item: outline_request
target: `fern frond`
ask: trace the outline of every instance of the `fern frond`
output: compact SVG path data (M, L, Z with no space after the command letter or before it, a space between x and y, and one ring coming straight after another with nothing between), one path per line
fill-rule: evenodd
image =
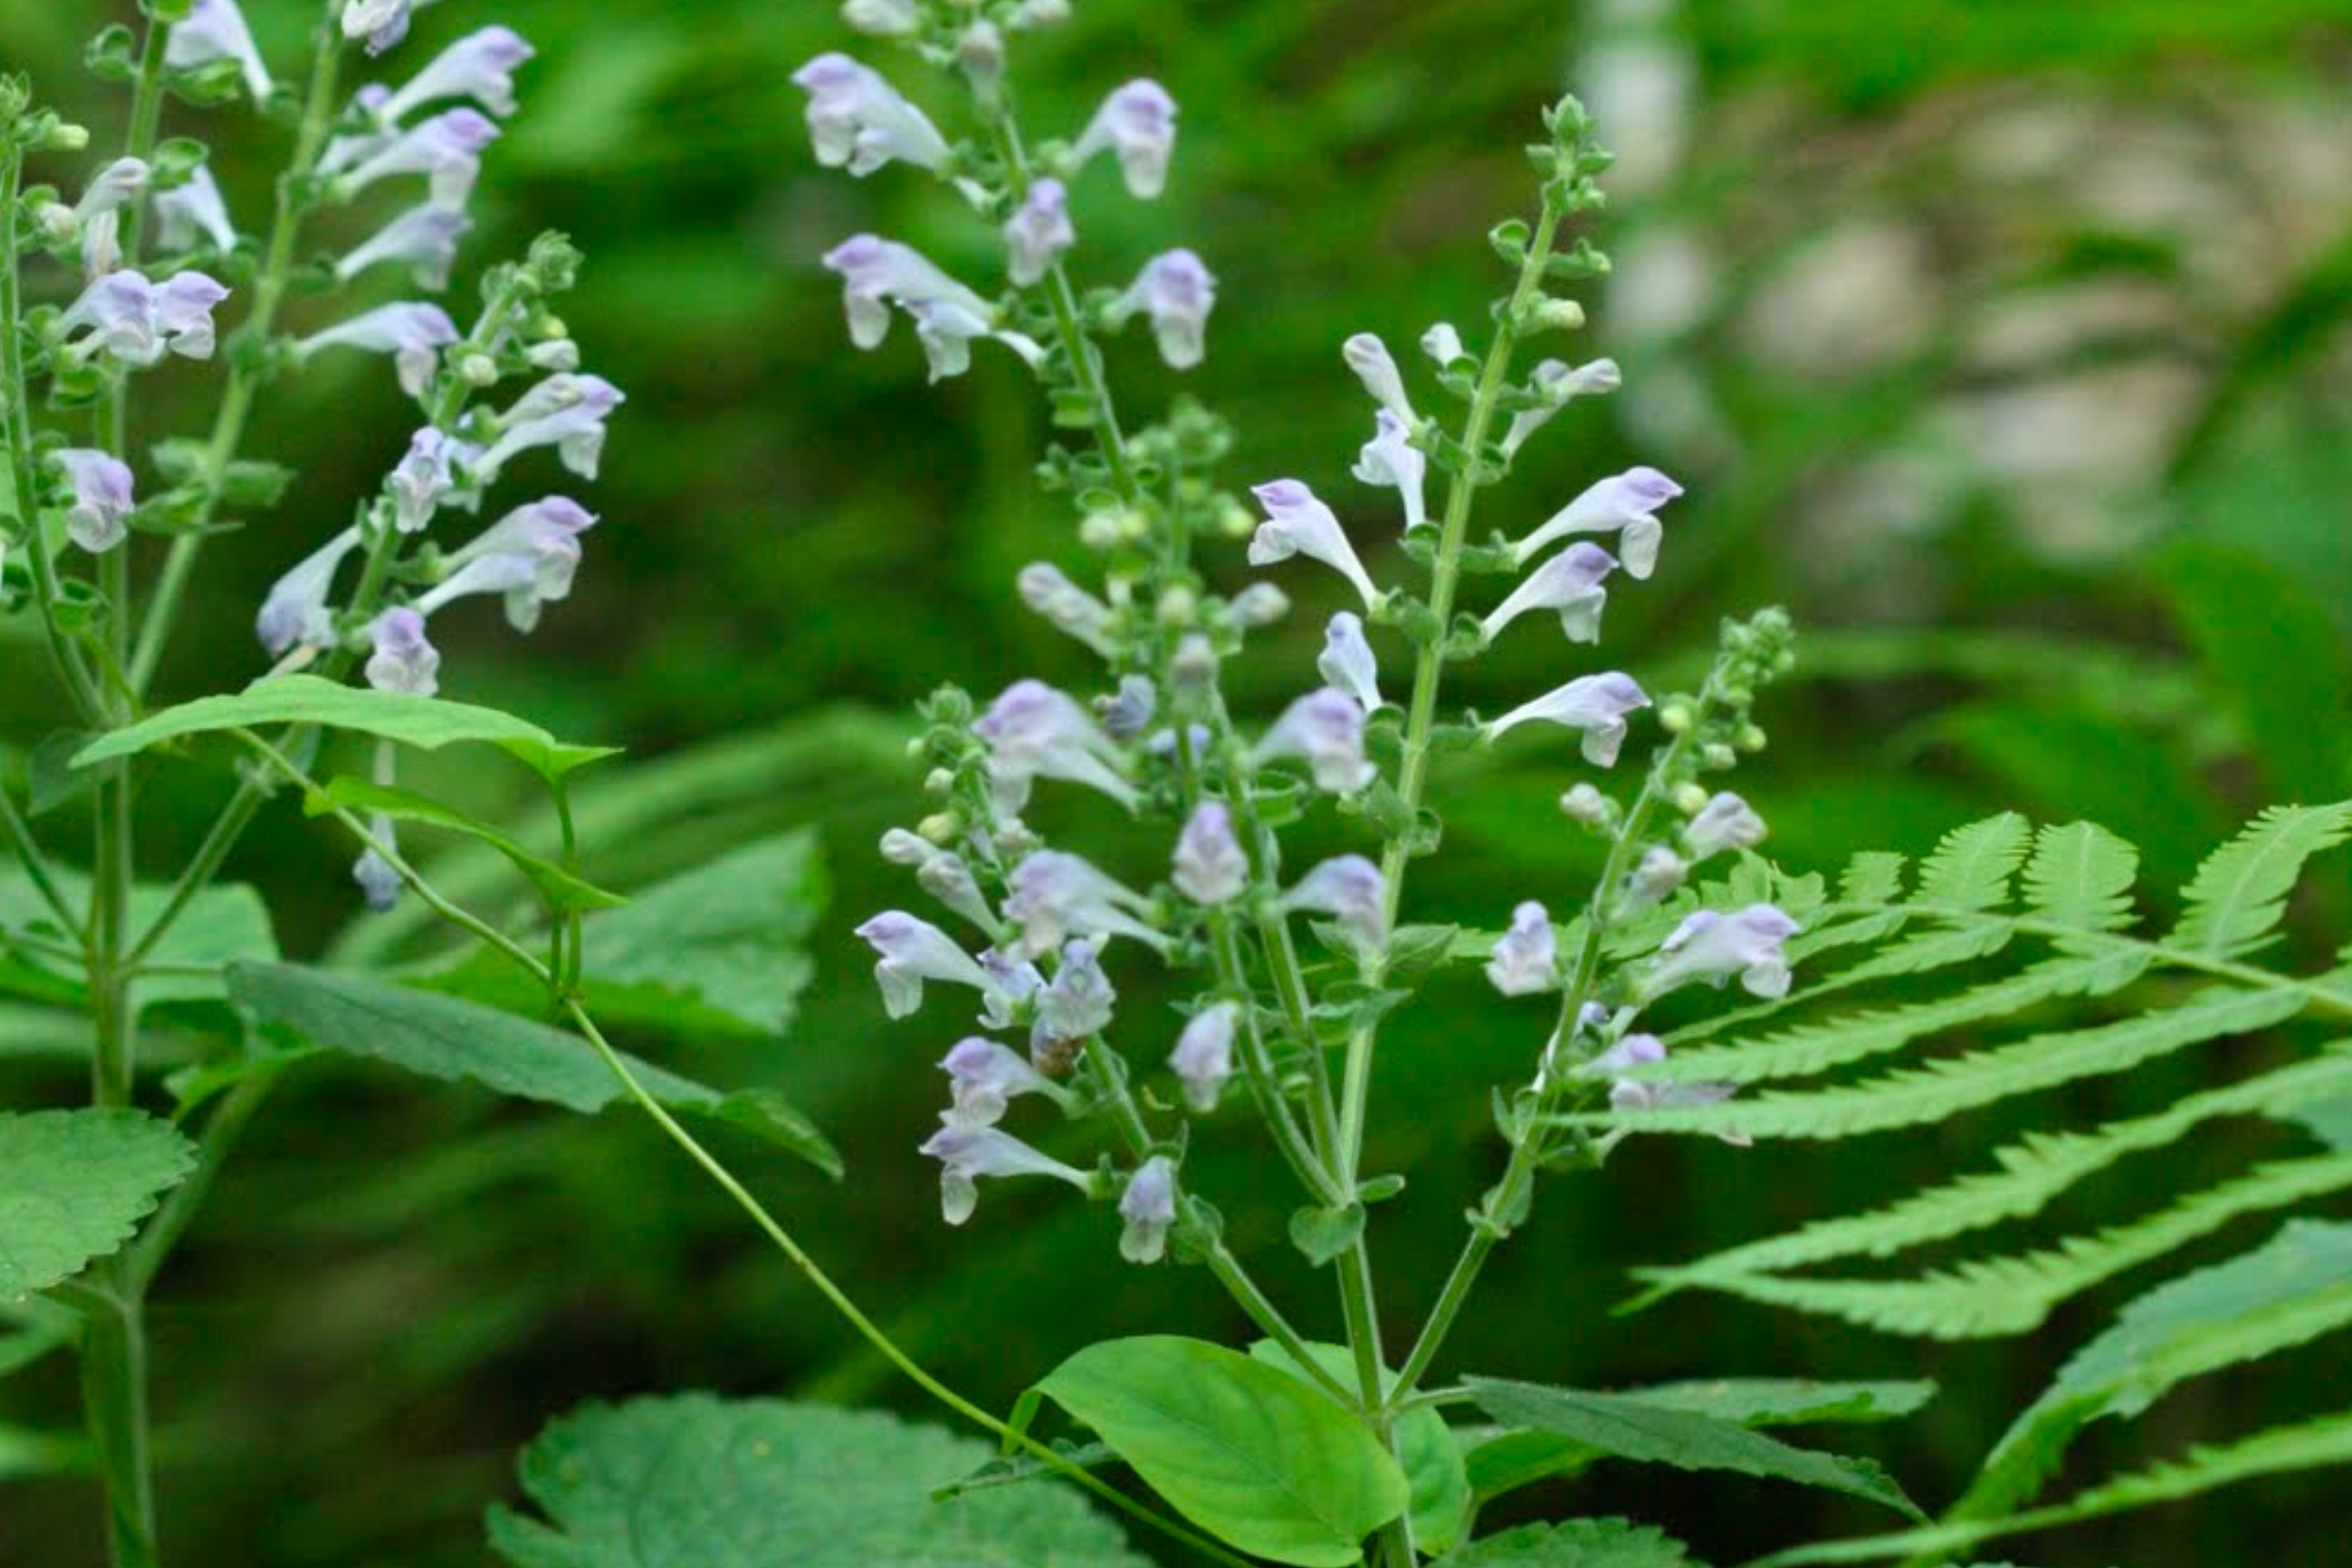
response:
M2009 899L2011 879L2025 858L2033 837L2026 819L2012 812L1948 832L1922 867L1918 897L1920 902L1974 909L1991 909L2003 906Z
M1945 926L1917 932L1867 960L1806 985L1791 996L1728 1012L1675 1032L1676 1044L1724 1034L1807 1004L1888 979L1912 976L1956 966L1998 955L2017 932L2016 921L1997 916L1967 916ZM1911 909L1899 908L1869 912L1864 919L1888 923L1884 934L1891 935L1917 917ZM1793 962L1801 962L1812 952L1798 938L1789 945Z
M2027 904L2036 912L2062 925L2096 931L2113 931L2132 924L2132 889L2137 875L2138 852L2131 844L2094 823L2041 828L2023 877Z
M2170 940L2188 950L2221 957L2237 957L2265 946L2283 915L2286 900L2309 857L2342 842L2352 832L2352 801L2319 807L2282 806L2271 808L2205 861L2187 889L2188 908Z

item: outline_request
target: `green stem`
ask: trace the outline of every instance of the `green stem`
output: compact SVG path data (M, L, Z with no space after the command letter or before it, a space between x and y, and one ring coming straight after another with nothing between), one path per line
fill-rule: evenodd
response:
M123 1279L143 1293L167 1260L210 1193L230 1152L277 1082L281 1068L262 1067L232 1088L212 1112L200 1141L197 1164L145 1227L127 1253Z
M242 441L258 388L258 370L287 290L303 212L303 186L315 169L333 121L342 46L336 25L337 0L324 6L316 37L312 71L293 157L277 182L272 226L256 283L253 309L239 336L249 353L232 352L230 370L206 450L203 495L190 529L173 539L125 677L133 695L143 695L152 682L204 544L203 526L214 520L226 477Z
M1309 1192L1327 1206L1344 1203L1349 1195L1319 1161L1281 1085L1260 1029L1240 947L1230 918L1221 910L1211 913L1212 950L1219 985L1237 1000L1243 1018L1236 1036L1242 1048L1244 1068L1279 1149Z
M68 932L80 928L84 917L76 914L53 876L36 838L4 784L0 784L0 826L4 826L17 851L20 862L40 897Z

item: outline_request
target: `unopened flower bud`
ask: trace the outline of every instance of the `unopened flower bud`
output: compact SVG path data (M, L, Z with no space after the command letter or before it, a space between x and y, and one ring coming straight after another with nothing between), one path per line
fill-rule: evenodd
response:
M993 93L1003 79L1005 63L1005 47L1002 33L993 23L984 20L972 24L958 39L957 63L974 87L984 96Z
M1113 549L1121 542L1122 512L1105 510L1089 513L1080 523L1079 536L1080 543L1089 549L1102 551Z
M1742 727L1734 738L1734 743L1739 749L1752 754L1764 751L1768 744L1767 733L1760 727L1751 723Z
M926 817L918 824L917 832L931 843L944 847L954 843L963 827L959 816L951 813L939 813Z
M1688 731L1696 717L1688 702L1671 701L1660 710L1659 720L1661 727L1669 734L1679 735Z
M1711 796L1707 789L1693 781L1681 784L1676 788L1672 796L1673 804L1686 815L1695 815L1705 808Z
M468 384L477 388L487 388L495 384L499 378L498 367L494 358L486 354L474 353L465 355L459 362L460 374Z
M534 368L556 373L573 373L579 370L581 358L577 343L568 338L558 338L539 343L526 351L526 358Z
M1281 589L1269 583L1254 583L1246 587L1231 601L1231 609L1237 622L1247 629L1259 629L1275 623L1288 614L1291 602Z
M60 122L49 131L46 150L64 151L79 151L87 148L90 138L87 128L78 124Z
M1718 742L1707 744L1701 754L1703 764L1711 770L1723 771L1736 767L1737 754L1731 746Z
M1533 312L1538 328L1545 330L1567 331L1580 330L1586 323L1585 314L1580 304L1573 300L1553 298L1544 301Z
M1217 510L1216 525L1220 533L1230 539L1245 538L1254 531L1257 525L1256 517L1237 501L1229 496L1224 498Z
M1190 589L1181 585L1169 587L1160 597L1157 612L1159 624L1172 628L1185 627L1195 623L1198 610L1197 596Z
M936 852L934 848L916 833L902 828L893 828L887 831L880 840L879 849L882 857L889 863L906 866L919 866Z
M1559 797L1559 808L1570 819L1587 827L1599 828L1609 826L1616 813L1614 802L1591 783L1578 783Z
M954 774L944 767L931 770L925 779L924 786L926 793L937 797L944 797L952 793L955 782Z
M1217 661L1214 647L1207 637L1195 633L1187 636L1178 643L1170 664L1170 678L1179 690L1195 692L1208 688L1216 679Z
M1688 875L1688 867L1682 859L1665 848L1657 847L1648 851L1634 872L1628 877L1625 894L1626 904L1633 908L1647 908L1661 902L1683 885Z

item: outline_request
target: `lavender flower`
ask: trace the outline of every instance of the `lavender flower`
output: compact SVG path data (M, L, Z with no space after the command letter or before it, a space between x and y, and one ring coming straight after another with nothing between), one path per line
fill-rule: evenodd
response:
M1026 679L1006 689L973 726L975 734L990 746L990 775L1006 809L1017 813L1025 803L1032 781L1040 776L1075 783L1101 792L1132 810L1141 798L1125 775L1126 763L1122 754L1078 702L1040 681Z
M373 652L364 671L371 686L376 690L426 697L437 695L440 655L428 639L426 618L411 607L397 607L382 612L369 627Z
M1268 513L1268 520L1257 527L1247 555L1252 565L1266 565L1302 553L1337 570L1355 586L1367 609L1376 607L1382 597L1365 569L1332 511L1302 482L1287 479L1254 487L1252 492Z
M1626 714L1650 706L1650 699L1631 678L1617 671L1579 678L1487 723L1483 733L1490 741L1524 721L1542 720L1582 730L1581 753L1587 760L1600 767L1613 767L1627 733Z
M1449 323L1440 322L1429 328L1420 339L1420 346L1441 370L1450 369L1453 365L1469 357L1460 333Z
M1575 397L1614 392L1622 383L1617 362L1604 357L1577 368L1554 358L1538 365L1533 377L1535 389L1544 399L1543 403L1517 413L1502 444L1506 457L1514 457L1523 445Z
M150 177L149 165L137 158L117 158L90 181L80 201L72 208L51 207L64 236L78 236L86 274L93 279L114 270L121 261L118 238L120 210L146 191Z
M1034 563L1021 569L1016 585L1024 602L1051 624L1099 653L1108 655L1112 647L1105 634L1113 612L1101 601L1076 584L1057 567L1045 563Z
M1037 1013L1032 1032L1032 1056L1042 1056L1055 1042L1083 1041L1107 1028L1113 1019L1117 994L1100 966L1097 944L1075 938L1063 945L1061 963L1052 980L1038 993Z
M426 302L385 305L297 341L294 346L297 358L305 359L325 348L343 346L392 356L401 389L411 397L422 397L439 364L439 351L458 342L460 334L445 310Z
M1077 236L1068 213L1065 186L1058 180L1043 177L1033 182L1026 198L1003 228L1009 255L1008 275L1015 286L1028 287L1043 278L1059 259L1076 241Z
M387 860L374 848L369 848L354 864L352 873L362 893L367 908L373 913L387 913L396 906L403 889L402 879ZM371 818L370 836L380 842L395 845L396 830L391 818L379 814Z
M206 165L196 166L182 185L154 193L152 203L158 222L158 242L167 253L191 249L201 234L218 255L226 256L236 249L237 234L219 187Z
M469 98L500 119L517 112L512 72L533 57L535 50L520 34L504 26L492 26L471 33L450 45L377 107L382 122L394 124L415 109L436 101Z
M333 619L328 607L335 576L343 560L361 544L361 532L355 526L343 531L283 575L271 589L256 620L256 632L263 647L274 657L282 657L298 645L324 646L334 640Z
M381 262L407 265L417 287L436 292L447 288L462 238L472 229L471 221L461 212L438 203L427 203L408 210L336 261L336 277L347 282Z
M1165 1157L1156 1156L1147 1160L1129 1180L1118 1208L1124 1223L1119 1245L1121 1256L1129 1262L1144 1265L1157 1263L1164 1256L1166 1234L1176 1221L1175 1168Z
M1689 868L1680 856L1663 846L1652 846L1627 878L1623 903L1629 910L1644 909L1661 903L1683 886L1688 877Z
M1213 907L1230 904L1247 889L1250 871L1249 860L1233 834L1229 808L1219 800L1204 800L1194 810L1180 832L1174 854L1173 883L1180 893L1198 904Z
M1736 1094L1736 1085L1711 1082L1657 1082L1625 1075L1666 1061L1669 1053L1662 1041L1651 1034L1631 1034L1580 1069L1590 1075L1612 1077L1611 1104L1619 1111L1694 1107L1719 1103ZM1716 1135L1726 1143L1745 1148L1753 1141L1747 1135L1732 1131Z
M106 451L86 449L67 449L51 452L49 460L62 469L72 490L72 502L67 512L67 536L77 546L93 555L102 554L119 545L126 536L125 521L134 509L134 476L128 467Z
M1367 392L1409 431L1418 429L1421 422L1404 387L1401 373L1385 342L1376 334L1355 334L1343 343L1343 359L1363 382Z
M473 108L461 106L441 112L394 136L336 179L334 189L338 199L347 201L382 179L405 175L427 176L431 204L456 210L464 205L479 177L482 152L501 134L498 124Z
M1121 678L1116 696L1106 698L1098 697L1095 705L1105 731L1114 740L1132 743L1148 729L1157 711L1157 693L1150 679L1140 675L1129 675Z
M1540 903L1530 901L1516 906L1508 931L1498 941L1484 972L1498 992L1509 998L1547 992L1558 987L1557 938L1546 910Z
M402 42L409 32L413 9L419 4L429 4L431 0L346 0L341 16L341 24L345 38L363 40L367 52L372 56L381 55Z
M1682 487L1654 468L1640 467L1595 484L1538 529L1514 546L1517 561L1522 564L1553 541L1574 533L1619 532L1619 553L1629 573L1637 580L1647 580L1654 566L1663 527L1654 513L1668 502L1683 493Z
M977 962L998 988L985 997L981 1020L985 1027L995 1029L1010 1028L1016 1021L1018 1010L1044 988L1045 979L1036 965L992 947L980 952Z
M1386 943L1385 882L1377 866L1364 856L1351 854L1322 861L1278 900L1278 908L1285 913L1306 910L1329 913L1347 927L1366 949L1377 949Z
M597 517L565 497L551 496L514 509L445 561L449 575L416 602L416 609L428 617L457 598L494 593L504 597L507 618L515 630L528 634L538 623L543 604L568 598L583 552L578 537L595 525Z
M1237 624L1248 629L1259 629L1275 624L1288 615L1291 602L1279 587L1270 583L1248 583L1230 602L1229 607Z
M564 468L584 479L595 480L599 469L608 416L627 399L613 384L599 376L564 373L549 376L527 392L494 422L499 436L472 466L474 481L481 486L492 483L507 462L525 451L553 445Z
M442 505L458 492L457 467L480 458L480 449L430 427L413 434L410 449L391 474L388 484L393 497L395 527L404 534L423 530Z
M1079 856L1061 851L1041 851L1027 855L1011 873L1004 917L1022 929L1019 940L1007 946L1010 956L1031 958L1069 947L1079 939L1127 936L1158 947L1166 940L1140 918L1151 911L1151 902Z
M861 350L876 349L888 335L890 304L895 303L913 319L934 381L963 373L969 365L969 341L978 336L991 336L1017 352L1033 368L1042 363L1043 352L1031 338L1000 328L1001 314L994 305L949 277L910 247L861 234L838 245L824 258L824 265L843 277L845 307L852 343Z
M1408 428L1395 413L1385 408L1376 412L1376 436L1363 447L1351 473L1366 484L1397 488L1403 503L1407 529L1422 526L1427 522L1425 500L1426 455L1410 444Z
M1690 860L1695 865L1724 851L1746 850L1763 842L1768 833L1767 824L1740 796L1728 791L1715 794L1684 828L1683 840Z
M130 367L146 368L158 363L166 353L199 360L210 358L216 343L212 311L230 292L204 274L183 271L158 285L137 271L117 271L97 279L58 317L57 327L67 349L84 358L104 353Z
M1602 582L1619 564L1610 553L1588 542L1579 542L1546 562L1520 584L1481 624L1485 637L1491 640L1520 614L1537 609L1557 611L1566 637L1572 642L1597 642L1607 597Z
M1233 1047L1240 1013L1239 1005L1231 1000L1215 1003L1196 1014L1182 1031L1167 1062L1183 1086L1186 1100L1195 1113L1205 1115L1214 1110L1233 1071Z
M1701 910L1686 918L1660 947L1660 960L1646 987L1651 996L1661 995L1691 980L1705 980L1720 985L1727 977L1737 971L1745 990L1765 999L1786 996L1792 978L1783 951L1784 943L1802 928L1796 922L1772 905L1757 904L1728 914L1713 910Z
M1108 96L1071 150L1071 168L1081 166L1105 148L1115 150L1128 191L1138 200L1154 200L1163 192L1176 137L1176 104L1156 82L1138 79L1119 87Z
M873 971L889 1018L905 1018L920 1008L926 981L966 985L978 990L999 1016L1008 1015L1013 998L1000 980L935 926L894 909L874 916L855 928L855 934L870 944L880 956Z
M1366 637L1362 620L1350 611L1336 612L1327 626L1325 648L1318 660L1317 670L1330 686L1348 694L1368 715L1382 704L1377 682L1377 661Z
M1372 781L1377 770L1365 756L1363 746L1364 710L1345 693L1326 687L1293 701L1254 749L1252 759L1261 762L1273 757L1295 756L1307 760L1318 789L1336 794L1362 789Z
M917 865L917 883L944 907L994 936L1001 925L969 867L959 855L944 851L933 851Z
M969 1037L958 1042L939 1063L950 1078L955 1120L969 1129L993 1125L1003 1118L1011 1100L1027 1094L1053 1094L1051 1082L1018 1053L1002 1044L980 1037Z
M927 118L876 72L843 54L829 52L807 62L792 79L812 96L805 114L818 161L825 167L847 167L852 176L862 178L893 162L904 162L937 173L952 158L951 148Z
M1215 301L1216 279L1194 251L1181 248L1163 253L1147 263L1132 285L1108 307L1105 317L1116 330L1140 312L1149 316L1162 360L1171 368L1184 371L1197 366L1205 356L1205 327Z
M385 85L371 83L355 91L349 119L360 122L359 128L331 136L319 158L315 171L322 179L349 170L391 146L401 134L399 127L385 118L384 107L392 99L392 89Z
M918 30L922 14L912 0L847 0L842 9L843 20L853 29L870 36L905 36Z
M273 81L235 0L194 0L186 18L173 25L166 37L164 63L172 70L193 69L224 58L238 62L252 99L258 105L267 101L273 90Z
M965 1224L976 1208L978 1178L1022 1176L1048 1176L1086 1192L1089 1180L1084 1174L1047 1156L994 1127L968 1127L952 1115L943 1118L943 1127L920 1147L920 1152L942 1162L941 1185L943 1216L949 1225Z

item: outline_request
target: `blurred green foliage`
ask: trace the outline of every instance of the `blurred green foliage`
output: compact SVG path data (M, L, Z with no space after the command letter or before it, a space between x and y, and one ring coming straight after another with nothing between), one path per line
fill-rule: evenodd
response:
M1074 127L1112 82L1156 74L1185 107L1176 182L1149 207L1080 193L1084 276L1111 282L1171 243L1199 248L1223 282L1209 364L1186 384L1237 421L1239 480L1296 472L1337 497L1365 420L1336 344L1362 328L1405 341L1443 316L1468 322L1496 285L1481 230L1522 204L1519 143L1562 86L1641 105L1642 58L1688 75L1678 157L1634 159L1608 237L1621 276L1595 306L1596 343L1626 364L1627 395L1546 432L1490 521L1508 529L1635 456L1685 480L1658 578L1612 605L1611 640L1643 675L1692 668L1722 613L1780 600L1807 631L1805 673L1767 707L1774 747L1744 782L1799 870L1874 846L1922 850L1941 828L1998 807L2101 821L2147 848L2150 887L2179 886L2203 850L2262 801L2346 794L2352 624L2352 30L2340 1L1698 0L1680 8L1534 0L1078 0L1078 19L1025 56L1018 81L1033 126ZM987 277L993 239L895 170L855 186L812 166L789 71L847 34L816 0L506 0L433 8L394 64L493 17L541 48L477 201L477 262L561 226L591 258L567 316L595 370L624 387L579 593L526 644L477 621L444 639L447 689L638 754L580 801L596 879L631 889L789 826L820 830L834 892L790 1037L644 1038L636 1046L708 1082L785 1085L849 1157L838 1186L736 1139L727 1148L903 1343L997 1404L1094 1334L1237 1328L1195 1277L1117 1267L1108 1217L1037 1195L994 1195L966 1232L941 1228L917 1143L932 1117L944 1023L886 1029L849 925L913 893L870 847L920 811L906 707L945 678L981 691L1080 668L1008 591L1020 564L1077 547L1027 482L1044 423L1008 357L931 390L909 345L853 355L820 250L870 227ZM482 1506L511 1492L510 1454L548 1415L588 1396L695 1387L913 1405L726 1206L633 1119L563 1120L472 1093L323 1065L305 1072L257 1126L153 1309L165 1534L178 1562L286 1568L478 1563ZM1919 1183L1999 1134L1976 1125L1859 1155L1635 1147L1604 1185L1561 1183L1494 1268L1456 1365L1585 1387L1721 1373L1939 1376L1954 1391L1884 1447L1922 1501L1943 1500L2058 1354L1998 1345L1934 1353L1699 1299L1612 1321L1630 1264L1680 1259ZM304 470L284 507L216 547L162 695L210 691L258 674L251 608L404 446L407 427L379 364L329 361L266 393L256 446ZM1395 1024L1376 1085L1374 1169L1414 1173L1375 1236L1395 1318L1416 1317L1494 1160L1483 1085L1520 1073L1532 1042L1438 993ZM1567 778L1532 746L1446 775L1448 852L1416 887L1428 917L1494 925L1516 896L1570 897L1590 861L1550 805ZM2037 1549L2043 1564L2319 1561L2334 1547L2324 1482L2285 1481ZM291 953L421 961L439 949L415 910L353 927L343 846L282 804L231 870L270 890ZM1602 1471L1586 1505L1672 1520L1711 1558L1862 1522L1832 1502ZM91 0L0 0L0 55L93 124L116 113L72 67L82 40L124 10ZM87 1492L69 1478L8 1483L0 1563L81 1568L99 1552ZM0 1476L70 1457L71 1367L53 1355L0 1386ZM280 132L239 111L201 124L239 213L262 203ZM0 1078L8 1102L62 1102L78 1093L70 1039L24 1028ZM29 644L0 641L0 736L28 753L54 720ZM158 876L201 831L225 782L182 769L152 794ZM1322 586L1290 580L1302 608L1243 698L1270 704L1310 675ZM1306 1314L1276 1212L1233 1205L1233 1235ZM1482 665L1481 705L1535 688L1558 650L1533 636ZM1196 1153L1208 1190L1242 1193L1264 1156L1234 1138ZM452 764L446 792L492 814L523 806L506 774ZM263 49L291 62L309 5L250 0ZM2352 904L2338 873L2298 926L2306 947L2342 941ZM184 370L155 403L158 436L194 425L209 383ZM1172 390L1139 342L1114 368L1131 401ZM2134 1429L2145 1444L2209 1426L2187 1399ZM496 888L491 861L451 854L452 890ZM2085 1115L2114 1113L2154 1084L2083 1091Z

